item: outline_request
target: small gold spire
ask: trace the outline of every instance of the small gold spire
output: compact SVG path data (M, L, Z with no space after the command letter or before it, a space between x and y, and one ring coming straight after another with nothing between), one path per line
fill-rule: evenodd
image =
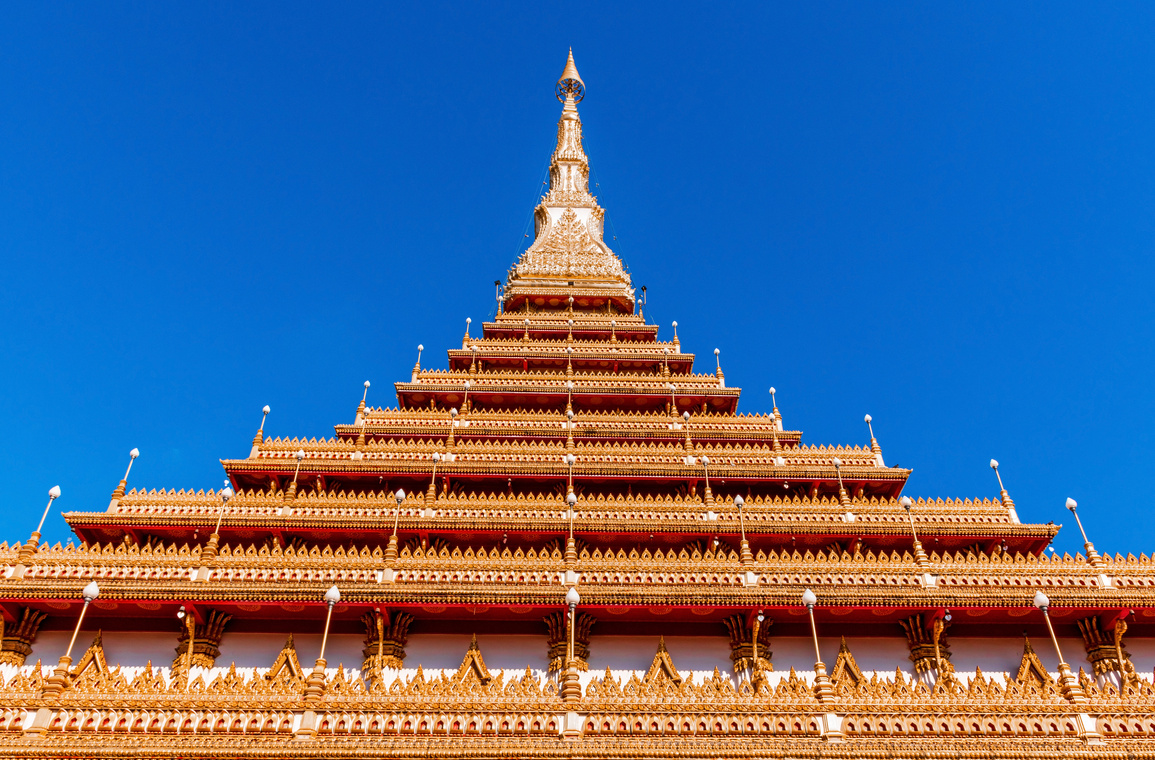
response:
M572 48L570 48L564 70L556 85L555 92L558 100L564 103L568 97L572 97L574 102L580 102L584 96L584 84L577 70L572 53Z

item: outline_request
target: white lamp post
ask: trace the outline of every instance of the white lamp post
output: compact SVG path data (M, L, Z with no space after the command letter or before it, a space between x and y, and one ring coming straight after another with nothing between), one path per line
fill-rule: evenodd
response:
M1066 508L1072 513L1076 520L1079 529L1084 541L1084 547L1089 563L1095 567L1102 567L1104 563L1101 557L1093 545L1089 540L1077 512L1077 502L1072 498L1066 498Z
M1073 675L1069 666L1064 660L1049 614L1050 600L1040 589L1033 597L1032 603L1042 612L1059 661L1058 668L1060 676L1059 681L1060 690L1069 701L1078 704L1086 703L1086 696L1081 686Z
M814 690L820 703L826 703L833 700L833 688L825 669L825 665L822 661L817 638L816 627L813 610L817 602L817 597L811 589L806 588L801 597L803 605L807 607L816 655L815 672L816 676Z
M900 505L904 508L907 513L910 527L912 532L913 546L916 562L919 567L926 567L929 563L929 559L925 551L923 546L917 536L912 511L913 501L907 496L903 496L900 500Z
M82 590L83 605L66 651L60 659L53 673L46 681L41 691L41 698L50 698L58 696L67 685L69 669L71 665L71 654L85 615L91 602L98 597L100 590L95 581L91 581Z

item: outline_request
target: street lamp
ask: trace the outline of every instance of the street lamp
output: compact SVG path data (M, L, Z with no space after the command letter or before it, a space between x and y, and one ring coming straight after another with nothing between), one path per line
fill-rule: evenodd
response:
M819 702L826 703L833 700L833 687L826 672L825 665L822 661L816 631L816 627L813 610L817 602L817 597L811 589L807 588L803 593L801 598L803 605L807 607L816 654L814 691Z
M1102 558L1088 539L1080 518L1077 512L1077 502L1072 498L1066 498L1066 507L1074 516L1084 541L1084 547L1089 563L1095 567L1101 567L1103 564Z
M917 536L912 511L913 501L907 496L903 496L900 500L900 505L906 510L910 526L912 532L913 544L916 562L919 567L925 567L929 563L929 559L925 552L923 547Z
M49 489L49 499L37 528L31 535L28 541L22 546L17 559L17 564L27 565L38 549L38 545L42 534L42 528L54 500L60 496L61 492L60 486L56 485Z
M396 503L395 518L392 533L385 554L385 560L386 564L391 566L397 556L398 550L398 531L400 511L406 495L402 489L398 488L395 494Z
M468 397L472 384L470 380L466 380L464 384L464 397L462 409L463 411L468 413L470 409Z
M327 605L327 611L320 652L313 669L308 678L304 695L305 701L310 703L319 701L323 694L326 662L324 657L333 608L340 600L341 596L338 587L334 584L326 592L323 598Z
M1064 660L1049 614L1050 599L1039 589L1034 596L1032 601L1035 607L1042 612L1059 661L1058 668L1060 676L1059 680L1060 690L1069 701L1078 704L1086 702L1086 697L1081 686L1073 675L1069 666Z
M850 496L844 487L841 475L841 469L842 463L840 458L835 457L832 462L835 468L839 486L839 495L841 506L850 507L851 505Z
M456 418L458 414L458 409L455 407L450 409L449 416L450 414L449 430L446 442L447 449L455 446L455 432Z
M188 691L192 678L192 674L191 670L193 663L193 659L195 636L195 615L188 614L184 605L181 605L177 613L178 618L186 628L187 632L187 647L185 655L185 690Z
M571 704L580 700L581 694L579 679L573 656L574 644L574 630L576 623L576 608L581 599L575 588L571 586L565 597L565 601L568 607L566 664L561 691L563 702Z
M740 552L741 563L745 565L753 562L753 556L745 534L744 517L744 501L743 496L739 495L734 497L734 503L739 512L741 537Z
M1018 524L1019 520L1014 503L1003 484L999 470L999 464L997 460L991 458L990 466L995 473L999 484L1000 492L1000 497L1004 507L1007 509L1012 522Z
M65 688L71 663L71 653L87 610L92 601L98 597L100 590L95 581L91 581L82 589L83 606L65 654L59 659L58 664L53 674L46 681L41 693L41 698L58 696Z
M756 691L765 679L758 657L758 639L761 625L764 620L764 615L763 610L759 610L754 622L752 635L751 683Z
M689 411L685 411L682 416L685 433L684 449L689 453L693 450L692 440L691 439L689 423L691 415Z
M285 500L291 500L295 499L298 487L297 483L301 464L305 456L305 451L302 449L296 452L295 457L297 462L294 473L293 479L285 494Z
M427 493L427 501L432 501L436 500L436 490L435 486L436 480L436 471L438 463L442 460L442 455L438 452L433 452L432 457L433 464L431 481Z

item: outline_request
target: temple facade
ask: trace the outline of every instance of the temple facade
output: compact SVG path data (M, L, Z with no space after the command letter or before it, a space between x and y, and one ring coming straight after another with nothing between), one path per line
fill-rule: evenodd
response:
M903 493L910 470L888 465L867 415L860 442L843 445L806 444L776 405L766 414L738 413L740 389L727 385L717 351L698 367L675 333L647 322L635 283L603 235L604 212L591 192L578 107L586 91L571 55L555 91L562 107L547 192L536 209L534 238L507 273L492 320L471 324L438 369L418 363L396 385L396 406L374 407L369 382L352 418L327 439L265 436L268 406L246 457L222 460L228 484L220 490L128 489L132 463L105 508L64 514L77 539L65 546L41 544L39 534L0 546L0 757L257 757L525 758L592 757L956 758L1155 757L1155 565L1148 556L1047 553L1058 526L1023 522L992 460L991 494L972 498L912 498Z

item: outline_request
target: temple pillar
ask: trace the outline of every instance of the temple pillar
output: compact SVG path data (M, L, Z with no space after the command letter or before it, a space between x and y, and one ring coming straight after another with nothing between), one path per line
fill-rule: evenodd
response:
M910 653L909 658L914 665L916 676L929 686L933 686L938 679L953 679L954 668L949 659L951 655L946 636L946 627L950 624L942 618L933 619L929 627L924 624L923 614L919 613L899 622L907 638L907 642Z
M733 671L736 675L746 670L752 670L754 665L753 628L745 615L737 614L723 620L730 638L731 660L733 664ZM770 628L773 622L770 618L760 622L758 636L757 665L761 671L772 672L773 668L771 661L772 655L770 648Z
M413 620L412 615L402 612L375 611L365 613L362 619L366 632L364 641L362 673L376 673L384 669L401 669L406 655L405 648L407 644L408 632Z
M1094 615L1077 621L1078 626L1083 638L1084 646L1095 677L1101 684L1115 678L1114 685L1118 687L1137 682L1138 678L1129 652L1123 646L1123 636L1127 630L1127 622L1117 618L1111 630L1105 630L1099 616Z

